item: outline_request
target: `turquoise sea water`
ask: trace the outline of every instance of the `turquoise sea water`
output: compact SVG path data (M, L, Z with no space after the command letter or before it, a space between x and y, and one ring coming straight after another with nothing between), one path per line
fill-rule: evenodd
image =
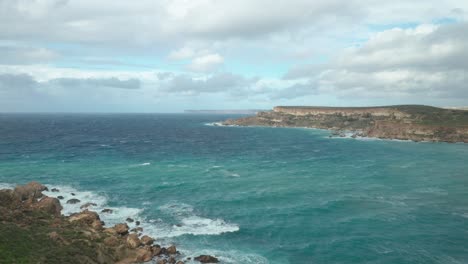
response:
M59 188L61 193L48 193L52 196L63 195L68 199L73 191L82 202L98 202L96 210L112 207L114 214L102 216L108 225L123 221L129 216L142 221L145 232L157 238L160 244L175 243L186 256L204 253L215 254L225 263L468 263L468 144L422 143L374 140L330 139L327 131L305 129L222 127L205 125L229 117L218 115L68 115L58 114L48 115L2 114L0 118L0 182L3 187L35 180ZM80 207L67 205L63 213L75 212Z

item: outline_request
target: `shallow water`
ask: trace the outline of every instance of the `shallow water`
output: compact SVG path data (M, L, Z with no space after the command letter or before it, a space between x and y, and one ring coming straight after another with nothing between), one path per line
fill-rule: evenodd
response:
M51 196L63 195L68 200L73 192L82 203L65 207L64 213L76 212L83 202L96 202L95 210L114 209L113 214L101 214L104 221L110 225L131 217L141 221L146 233L153 235L163 244L176 243L187 256L204 253L215 254L226 263L468 263L468 144L421 143L375 140L329 139L326 131L308 129L224 127L206 125L232 116L208 115L154 115L150 114L96 115L52 115L2 114L0 118L0 188L35 180L60 189L59 193L47 193Z

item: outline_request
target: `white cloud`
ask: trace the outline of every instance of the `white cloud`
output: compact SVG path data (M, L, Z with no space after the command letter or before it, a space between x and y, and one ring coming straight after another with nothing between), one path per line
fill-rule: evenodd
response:
M206 54L208 55L203 55L199 57L194 58L191 63L187 66L188 69L197 72L204 72L211 71L218 68L224 63L224 59L221 55L217 54Z

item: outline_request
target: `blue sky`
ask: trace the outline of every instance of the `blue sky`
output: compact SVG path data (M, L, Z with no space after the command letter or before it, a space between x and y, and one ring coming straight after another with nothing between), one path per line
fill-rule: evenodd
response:
M0 8L0 112L181 112L185 109L267 109L277 105L322 105L345 106L399 104L427 104L439 106L463 106L468 100L468 28L467 21L468 3L464 1L337 1L318 2L305 0L276 1L176 0L142 1L4 0Z

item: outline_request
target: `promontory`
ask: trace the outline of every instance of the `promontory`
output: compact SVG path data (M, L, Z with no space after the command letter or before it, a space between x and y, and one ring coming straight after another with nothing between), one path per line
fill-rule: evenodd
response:
M450 108L450 109L421 105L397 105L393 106L361 107L330 107L308 106L278 106L269 111L258 112L255 116L226 120L222 125L251 126L294 127L315 128L333 130L332 135L341 136L349 134L353 137L371 137L375 138L420 141L445 142L461 142L468 143L468 110Z

